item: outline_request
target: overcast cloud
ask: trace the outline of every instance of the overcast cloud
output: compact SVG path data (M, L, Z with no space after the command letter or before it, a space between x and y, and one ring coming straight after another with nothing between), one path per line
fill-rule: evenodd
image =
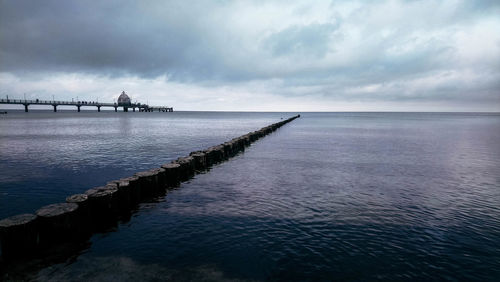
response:
M123 89L135 100L157 105L168 105L180 110L352 111L357 110L436 111L500 111L500 1L410 1L101 1L46 1L0 0L0 96L42 98L70 99L77 97L88 100L113 101Z

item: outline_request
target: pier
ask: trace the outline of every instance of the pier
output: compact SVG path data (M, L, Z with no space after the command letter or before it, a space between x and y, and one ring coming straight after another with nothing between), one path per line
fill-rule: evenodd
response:
M245 150L252 143L276 130L282 126L301 116L299 115L278 122L220 144L198 151L191 152L188 156L180 157L159 167L136 173L129 177L110 181L102 186L92 188L80 194L71 195L66 198L66 202L53 204L42 207L33 214L23 214L10 217L0 220L0 263L14 263L16 259L20 259L37 256L42 257L50 250L65 243L86 241L93 234L115 225L120 218L127 218L140 202L149 202L151 198L164 195L167 190L179 186L180 183L188 180L198 173L202 173L214 165L230 158Z
M30 105L43 105L52 106L54 112L57 112L57 106L75 106L78 112L80 112L82 107L96 107L98 112L100 112L102 107L109 107L114 108L114 111L117 112L118 108L122 108L124 112L128 112L130 108L134 113L136 109L140 112L151 112L155 111L162 112L173 112L173 107L161 106L150 106L146 104L136 103L131 103L129 97L123 91L116 103L101 103L93 101L67 101L45 100L41 100L37 99L33 100L21 99L0 99L0 104L23 105L26 113L28 111Z

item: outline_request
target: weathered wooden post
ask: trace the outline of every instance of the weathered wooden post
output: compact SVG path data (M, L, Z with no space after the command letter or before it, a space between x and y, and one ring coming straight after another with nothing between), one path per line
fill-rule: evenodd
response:
M21 214L6 218L0 221L0 254L4 259L19 257L32 253L37 249L38 245L39 232L38 227L37 216L33 214Z
M124 178L123 178L118 181L125 183L127 181L130 192L130 202L131 208L141 202L141 188L139 184L139 178L135 176ZM123 184L118 184L121 185Z
M193 157L194 161L195 169L199 171L206 169L206 154L198 151L199 152L194 152L190 153L190 156Z
M45 206L36 211L37 217L38 215L40 236L39 237L39 243L42 247L46 247L54 243L68 241L74 239L77 234L78 226L78 216L77 212L78 208L78 204L72 203L59 203Z
M224 144L223 142L224 150L224 157L227 158L231 157L232 155L232 144L229 142L225 142Z
M195 172L195 169L194 158L190 156L188 157L181 157L174 161L172 162L174 163L178 163L180 166L180 177L181 181L183 181L187 180L193 176Z
M220 154L219 146L213 146L204 151L204 152L206 155L206 166L208 167L222 160L222 158ZM222 157L223 155L223 146L222 148Z
M157 173L158 171L157 182L157 183L160 194L162 194L165 192L167 183L166 172L166 171L164 168L161 167L156 169Z
M224 145L221 144L214 147L214 162L217 163L223 161L224 157Z
M180 179L180 165L176 163L169 163L161 166L165 171L166 188L167 187L175 187L179 185Z
M108 181L108 185L115 186L118 190L117 194L118 204L118 211L120 214L124 214L129 213L133 205L132 202L131 196L132 188L129 181L120 179L121 180L116 180L109 182Z
M117 194L118 190L115 186L107 185L93 188L86 191L85 193L88 197L90 209L91 220L94 228L99 229L106 227L110 223L114 223L116 219L116 215L118 214L118 199Z
M153 193L153 189L152 185L154 180L153 177L149 171L143 171L141 172L135 173L134 176L138 178L138 183L140 188L141 200L146 199L151 197Z
M86 194L74 194L66 198L66 203L73 203L78 205L77 216L77 225L76 227L78 231L78 236L85 236L91 232L91 221L90 207L88 197Z

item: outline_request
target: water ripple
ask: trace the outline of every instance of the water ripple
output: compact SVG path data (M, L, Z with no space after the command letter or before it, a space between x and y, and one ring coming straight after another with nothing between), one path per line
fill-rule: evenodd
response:
M127 277L136 277L137 271L147 271L148 275L170 277L170 270L193 269L209 265L221 280L226 279L323 281L328 280L458 280L499 281L500 275L500 164L500 115L445 114L322 113L308 114L254 144L243 153L169 192L160 202L142 205L130 222L119 226L119 231L92 237L92 246L76 262L61 266L49 274L44 269L37 275L42 280L70 276L89 278L88 269L103 270L100 266L88 262L109 260L120 269L130 267ZM125 156L139 166L148 164L148 150L165 148L165 143L146 138L131 146L146 157ZM192 136L198 145L204 142L200 132ZM132 262L115 262L121 258L130 258ZM189 126L190 122L181 120L181 126ZM135 125L134 131L148 132ZM170 140L167 144L179 144L179 140ZM110 158L111 166L120 161ZM206 127L211 123L196 120ZM215 132L209 141L217 140ZM192 277L185 273L176 277ZM202 274L209 280L211 274ZM114 265L108 271L114 273Z

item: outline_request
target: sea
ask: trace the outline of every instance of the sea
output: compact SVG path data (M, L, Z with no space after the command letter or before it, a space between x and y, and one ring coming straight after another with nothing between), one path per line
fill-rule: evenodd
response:
M163 195L139 206L132 216L106 231L94 235L77 250L63 255L56 260L21 264L6 270L3 279L46 281L305 281L332 281L401 280L500 281L500 113L407 113L385 112L285 113L223 112L147 112L35 111L28 112L10 111L0 116L0 219L20 213L32 213L44 205L61 202L68 196L144 170L158 167L190 152L210 147L297 114L302 116L254 143L243 152L225 162L216 165Z

